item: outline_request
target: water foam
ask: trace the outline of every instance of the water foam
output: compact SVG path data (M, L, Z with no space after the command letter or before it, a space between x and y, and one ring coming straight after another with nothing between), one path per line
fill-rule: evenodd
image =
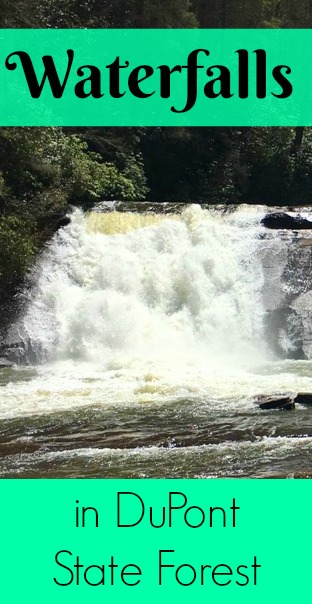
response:
M250 407L254 394L310 389L310 378L282 370L271 376L271 364L263 333L263 292L264 276L261 250L266 246L261 225L262 209L242 206L232 213L193 205L185 208L179 215L151 214L143 215L111 212L94 216L75 210L69 225L58 232L37 264L29 308L19 324L20 333L36 353L39 364L34 368L29 368L31 379L25 381L25 369L16 371L13 381L0 390L0 414L6 416L47 412L85 406L154 403L169 404L175 401L206 401L221 411L231 404L241 410L246 405ZM261 371L257 369L263 362L270 367Z
M263 350L262 327L263 312L261 300L263 273L257 250L260 243L259 214L249 211L226 214L204 210L199 206L190 206L178 216L122 214L116 212L86 216L75 210L70 224L56 236L37 269L37 282L30 307L23 320L23 329L44 360L69 360L89 361L108 369L140 360L168 365L204 361L210 366L224 362L236 365L259 360L259 351Z

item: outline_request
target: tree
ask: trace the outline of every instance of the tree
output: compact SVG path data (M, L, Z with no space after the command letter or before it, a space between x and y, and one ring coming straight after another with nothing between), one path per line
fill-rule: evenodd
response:
M268 28L307 27L311 27L312 17L312 4L311 0L193 0L193 7L198 18L200 27L210 28L255 28L264 27Z

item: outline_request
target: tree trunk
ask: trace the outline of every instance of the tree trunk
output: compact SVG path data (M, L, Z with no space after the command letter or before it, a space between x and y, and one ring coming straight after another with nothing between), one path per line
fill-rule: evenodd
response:
M295 132L295 138L293 144L292 150L292 154L296 154L301 150L304 134L304 127L296 127Z
M198 12L199 12L198 16L199 24L201 28L213 28L220 27L220 23L218 23L218 5L221 0L199 0L199 8Z
M141 28L145 27L144 26L144 8L145 0L136 0L135 7L136 13L136 17L135 21L136 23L136 27Z
M221 28L226 28L227 24L227 0L222 0L221 9Z

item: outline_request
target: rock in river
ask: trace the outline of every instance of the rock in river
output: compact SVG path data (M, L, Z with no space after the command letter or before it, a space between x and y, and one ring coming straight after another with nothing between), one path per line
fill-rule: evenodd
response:
M285 410L291 410L295 408L295 403L294 398L290 395L283 396L259 396L254 399L255 404L257 404L261 409L266 410L278 409Z
M265 216L262 220L262 225L269 229L282 230L301 230L312 229L312 221L311 221L304 217L299 215L293 215L290 213L280 212L275 213L270 213Z
M312 406L312 393L298 393L294 400L295 402L296 403L307 406Z

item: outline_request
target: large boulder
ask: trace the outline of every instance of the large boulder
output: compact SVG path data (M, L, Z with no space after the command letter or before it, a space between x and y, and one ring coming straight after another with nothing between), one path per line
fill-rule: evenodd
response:
M269 229L280 230L307 230L312 229L312 221L300 215L294 215L290 213L282 212L277 212L275 213L268 213L262 220L262 225Z
M298 393L294 400L295 400L295 403L306 406L312 406L312 393Z

